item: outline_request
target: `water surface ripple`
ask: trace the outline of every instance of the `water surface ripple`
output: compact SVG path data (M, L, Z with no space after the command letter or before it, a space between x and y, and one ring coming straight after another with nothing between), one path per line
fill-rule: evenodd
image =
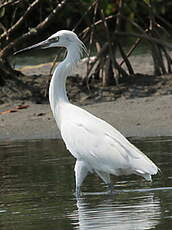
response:
M103 229L118 230L149 229L166 230L171 229L172 223L172 138L147 138L131 141L149 156L158 166L161 170L160 174L153 177L153 184L147 183L137 176L117 177L112 177L115 192L111 195L107 192L106 187L97 176L93 175L88 176L85 181L82 188L83 195L80 199L76 200L74 196L74 175L73 170L74 164L74 160L66 150L62 141L58 140L42 140L20 141L5 141L0 143L0 229L12 230L10 229L25 230L29 229L46 230L52 229L61 230L75 229L86 230L92 229L105 230Z

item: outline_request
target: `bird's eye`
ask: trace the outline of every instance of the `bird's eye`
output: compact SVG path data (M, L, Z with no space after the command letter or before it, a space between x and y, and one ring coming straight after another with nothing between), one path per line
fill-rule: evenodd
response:
M51 38L50 37L49 42L53 43L54 42L58 42L59 38L59 36L55 37Z

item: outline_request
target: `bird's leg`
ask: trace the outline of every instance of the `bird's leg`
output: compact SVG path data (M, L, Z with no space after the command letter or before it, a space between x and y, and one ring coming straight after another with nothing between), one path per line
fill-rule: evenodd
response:
M76 189L75 194L76 198L80 198L80 187L76 187Z
M81 185L88 173L88 169L87 164L83 161L77 160L75 166L75 172L76 188L76 193L75 193L77 198L81 197L80 196L80 187Z
M114 188L112 183L110 182L108 185L107 183L108 187L108 192L111 194L113 194L113 188Z
M108 191L110 191L110 193L113 193L113 186L110 179L110 175L107 173L101 171L97 171L96 169L96 172L101 179L106 183L108 187Z

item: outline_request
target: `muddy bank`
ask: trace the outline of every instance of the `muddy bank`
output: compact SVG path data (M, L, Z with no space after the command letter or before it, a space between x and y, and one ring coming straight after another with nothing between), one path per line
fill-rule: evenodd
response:
M109 122L126 136L129 137L166 136L172 136L172 75L157 76L153 76L153 70L152 61L149 55L132 56L131 58L135 68L135 72L143 73L132 77L129 82L120 84L119 86L102 87L98 82L94 82L94 86L89 89L81 84L81 79L75 75L69 78L67 84L67 90L71 102L80 106L91 112L97 116ZM47 87L47 82L49 78L48 74L52 64L43 65L26 67L20 69L26 76L21 76L17 79L8 81L8 84L1 88L0 93L0 112L11 110L13 111L0 114L0 139L24 139L47 138L61 138L55 123L54 119L50 110L48 99L45 95ZM77 69L77 73L81 76L85 76L86 70L85 64L81 61ZM15 106L21 104L28 105L28 108L16 110Z
M114 102L99 103L82 107L91 112L101 118L107 121L115 127L127 137L137 137L160 136L172 136L172 94L167 96L162 96L142 98L138 98L127 100L122 99ZM60 135L50 109L49 105L45 104L36 104L30 103L28 108L20 110L16 112L6 113L0 115L0 139L10 140L13 139L21 139L60 138ZM0 111L5 111L10 108L14 108L14 105L4 105L0 107Z

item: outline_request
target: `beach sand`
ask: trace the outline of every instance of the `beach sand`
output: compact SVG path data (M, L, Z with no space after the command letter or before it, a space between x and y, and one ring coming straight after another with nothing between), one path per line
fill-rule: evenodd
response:
M82 107L95 115L107 121L127 137L145 137L168 136L172 136L172 95L167 95L163 96L157 96L140 98L130 99L120 99L113 102L99 103L86 106ZM54 138L60 138L60 134L53 117L50 108L49 104L40 104L28 103L29 107L24 109L20 109L15 112L8 112L0 115L0 140L31 139ZM5 111L8 109L14 109L16 105L5 105L5 104L0 107L0 111Z
M121 86L121 93L117 96L119 89L114 87L103 89L99 96L93 97L82 104L81 102L83 98L90 98L91 95L83 94L83 89L79 87L77 89L79 78L75 84L68 89L69 95L71 92L72 103L77 104L99 117L107 121L127 137L147 137L168 136L172 136L172 75L157 77L151 76L146 78L143 74L142 78L138 77L137 84L134 80L134 83L129 85ZM0 112L5 111L9 109L17 112L7 112L0 114L0 140L30 139L53 138L60 138L60 134L53 117L49 105L46 100L45 104L38 104L39 102L43 103L41 95L38 94L46 85L46 81L42 74L47 77L52 65L33 66L27 66L20 69L27 77L21 77L22 83L21 81L16 84L16 81L12 82L1 90L0 95L0 100L2 104L0 106ZM153 73L153 68L152 61L149 54L146 55L132 56L130 58L136 72L152 75ZM80 76L85 76L86 68L86 64L82 61L78 66L77 71ZM23 103L30 106L28 108L22 109L15 109L15 106ZM97 92L101 91L100 90L99 86L97 86ZM25 98L25 100L20 100L21 98ZM84 106L84 103L90 105ZM17 101L13 99L17 97Z

